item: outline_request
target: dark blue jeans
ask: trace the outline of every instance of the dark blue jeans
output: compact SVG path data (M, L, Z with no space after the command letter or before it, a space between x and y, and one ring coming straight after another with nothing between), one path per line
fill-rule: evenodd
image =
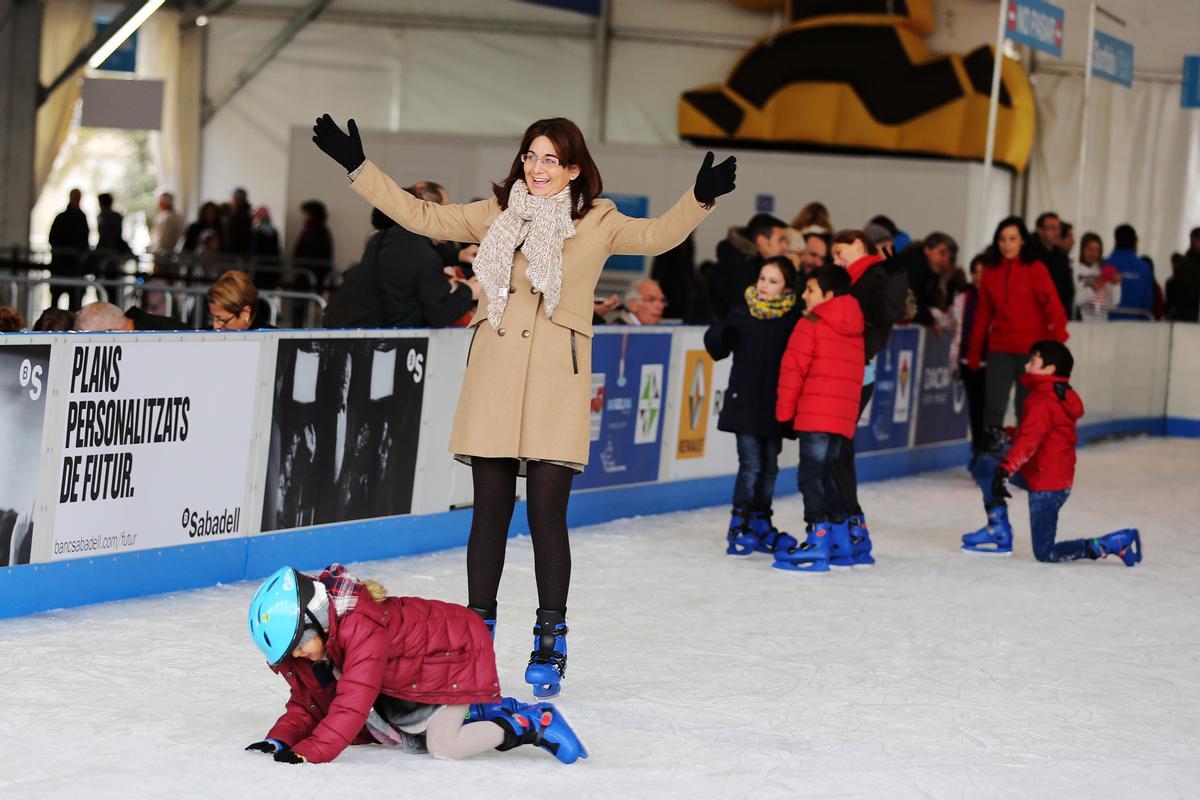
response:
M838 481L838 460L848 440L840 435L825 433L799 432L800 461L797 472L797 483L804 500L804 518L806 523L844 520L847 515L846 501Z
M1028 496L1031 530L1031 543L1035 558L1042 562L1059 562L1093 557L1086 540L1072 540L1056 543L1058 518L1060 510L1070 496L1070 489L1050 491L1029 491ZM991 489L991 483L998 460L994 455L986 454L978 458L972 471L977 484L981 488L986 508L996 504ZM1028 488L1019 473L1010 478L1010 484L1023 489Z
M736 438L739 466L734 488L733 505L752 510L770 510L772 503L778 471L778 458L782 445L782 436L757 436L749 434L736 434Z

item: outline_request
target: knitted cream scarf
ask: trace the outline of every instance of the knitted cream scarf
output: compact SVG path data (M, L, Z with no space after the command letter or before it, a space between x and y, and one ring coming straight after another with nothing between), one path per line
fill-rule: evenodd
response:
M562 278L562 251L564 241L576 235L571 213L570 186L566 187L554 196L537 197L530 194L523 180L517 180L510 190L507 207L491 224L479 247L473 263L474 272L487 299L487 318L494 328L499 326L507 304L515 251L519 246L528 263L526 274L533 287L543 294L546 317L550 317L559 302Z

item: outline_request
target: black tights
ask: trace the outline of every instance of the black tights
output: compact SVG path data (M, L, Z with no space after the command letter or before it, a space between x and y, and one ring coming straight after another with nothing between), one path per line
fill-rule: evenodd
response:
M474 507L467 556L469 606L481 609L494 608L503 569L508 531L515 505L518 464L517 459L472 457L472 472L474 491ZM575 472L569 468L556 464L530 460L527 464L527 515L534 548L535 572L540 608L565 612L571 572L571 558L566 516L569 495Z

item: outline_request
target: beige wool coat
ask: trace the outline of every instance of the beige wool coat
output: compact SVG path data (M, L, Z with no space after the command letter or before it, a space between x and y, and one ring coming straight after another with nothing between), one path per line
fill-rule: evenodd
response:
M596 199L594 207L576 222L576 235L564 242L560 303L547 319L541 295L526 278L527 260L519 250L515 253L507 305L499 328L487 324L485 296L470 324L472 339L452 432L449 451L457 456L502 457L587 464L589 453L592 319L595 289L606 260L612 254L656 255L680 244L710 212L697 202L690 186L677 203L661 217L649 219L632 218L619 213L610 199ZM406 229L434 238L479 243L501 209L495 197L461 206L420 201L402 189L369 160L351 186L361 196Z

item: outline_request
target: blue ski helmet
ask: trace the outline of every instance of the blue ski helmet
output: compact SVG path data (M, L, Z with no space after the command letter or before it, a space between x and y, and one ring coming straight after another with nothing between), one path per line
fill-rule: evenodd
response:
M282 567L266 579L254 595L249 607L248 622L251 638L267 657L268 663L277 664L292 652L302 636L305 626L305 617L308 603L313 599L315 592L312 579L290 567Z

